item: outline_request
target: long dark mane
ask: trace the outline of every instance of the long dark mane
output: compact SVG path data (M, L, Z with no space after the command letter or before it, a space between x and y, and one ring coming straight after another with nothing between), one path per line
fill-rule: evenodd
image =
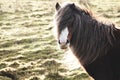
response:
M108 23L100 21L97 20L88 10L84 9L78 7L73 4L67 4L66 6L62 7L60 11L59 10L56 17L57 23L58 21L57 25L61 27L58 27L58 31L60 31L66 26L71 27L72 29L72 37L70 41L70 47L74 53L78 58L80 60L81 64L85 65L90 63L99 58L107 54L110 49L113 45L115 40L114 31L116 31L115 25L112 23Z
M79 58L82 64L86 64L90 63L99 57L100 57L106 54L111 47L112 47L114 39L114 35L113 32L115 29L114 24L108 24L101 22L97 21L97 20L94 16L90 15L91 14L87 12L83 9L81 9L74 7L74 21L72 26L76 29L74 29L73 34L71 40L71 47L74 52Z

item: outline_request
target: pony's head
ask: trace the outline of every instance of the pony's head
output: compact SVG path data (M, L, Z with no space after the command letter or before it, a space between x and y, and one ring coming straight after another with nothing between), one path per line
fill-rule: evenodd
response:
M70 42L72 35L72 30L70 29L74 29L72 27L74 26L72 26L74 19L74 17L73 10L75 6L75 4L74 3L63 5L65 6L60 6L59 2L58 4L57 2L55 8L56 8L55 23L57 30L57 36L58 42L60 46L61 49L66 49L70 43Z

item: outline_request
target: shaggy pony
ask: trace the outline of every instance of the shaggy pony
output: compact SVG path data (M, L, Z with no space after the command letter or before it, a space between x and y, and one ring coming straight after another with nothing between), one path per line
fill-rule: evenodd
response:
M87 10L81 8L77 6L73 3L71 5L71 3L61 7L58 2L56 5L56 13L55 18L58 35L58 39L59 41L59 36L62 30L66 28L67 27L69 31L70 36L69 40L68 38L70 44L69 46L72 51L76 56L79 60L82 65L88 73L91 76L96 80L120 80L120 41L120 31L118 28L117 29L113 23L109 23L103 22L97 19Z

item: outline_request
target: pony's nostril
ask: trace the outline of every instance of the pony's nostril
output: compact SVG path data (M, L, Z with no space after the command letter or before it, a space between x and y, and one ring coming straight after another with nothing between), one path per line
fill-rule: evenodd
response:
M70 43L69 42L69 40L67 40L66 44Z

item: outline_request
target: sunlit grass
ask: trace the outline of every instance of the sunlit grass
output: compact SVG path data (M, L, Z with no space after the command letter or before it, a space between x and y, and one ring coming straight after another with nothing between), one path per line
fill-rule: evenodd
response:
M11 80L11 77L8 77L8 75L16 78L16 80L90 80L90 79L87 73L80 68L79 62L70 54L68 53L65 57L64 55L65 51L59 49L58 47L52 31L53 27L52 23L53 17L55 11L54 6L56 2L64 2L64 0L57 0L59 1L51 0L44 0L46 1L40 0L35 0L29 1L31 0L23 0L25 1L16 0L19 2L15 3L16 8L14 9L10 9L14 7L12 7L7 10L1 10L0 13L0 80ZM100 0L96 0L94 1L90 1L91 6L91 10L99 15L111 20L120 24L120 16L119 11L120 13L120 8L118 0L114 0L113 4L109 2L105 1L104 3L99 1ZM78 2L79 2L79 0L73 0L71 1ZM8 5L6 3L6 1L4 5ZM13 13L12 11L8 10L13 10ZM76 60L76 65L75 63Z

